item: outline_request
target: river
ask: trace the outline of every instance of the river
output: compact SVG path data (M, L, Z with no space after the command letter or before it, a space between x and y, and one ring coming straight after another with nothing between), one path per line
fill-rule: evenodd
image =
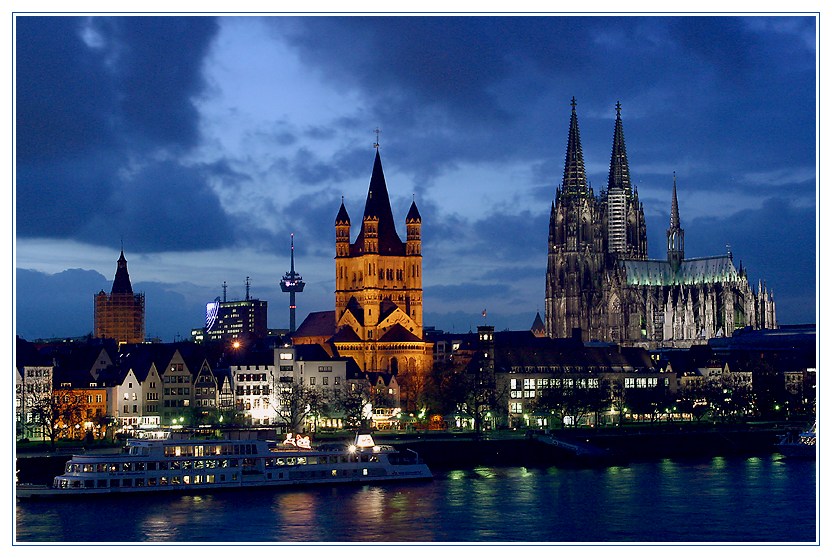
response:
M313 487L191 495L161 495L105 498L86 501L38 501L17 503L15 527L16 543L185 543L288 543L311 542L411 543L434 542L473 543L650 543L813 543L817 536L816 461L786 460L775 454L759 457L720 457L701 459L666 459L595 468L563 467L483 467L437 470L434 481L386 485Z

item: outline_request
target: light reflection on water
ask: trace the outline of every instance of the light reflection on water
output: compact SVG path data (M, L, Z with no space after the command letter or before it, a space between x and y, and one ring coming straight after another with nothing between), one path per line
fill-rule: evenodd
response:
M481 467L437 472L433 482L247 491L190 496L165 496L125 499L111 498L93 502L28 502L17 505L16 533L18 541L113 542L436 542L788 542L815 541L815 462L780 461L770 456L681 461L666 460L598 468L571 468Z

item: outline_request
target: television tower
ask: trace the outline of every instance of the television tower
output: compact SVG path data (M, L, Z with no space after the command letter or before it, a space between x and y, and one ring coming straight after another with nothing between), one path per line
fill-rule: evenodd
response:
M291 237L291 270L284 275L280 283L282 291L290 293L290 303L289 307L290 319L290 334L295 332L296 322L295 316L296 306L296 293L302 292L306 283L302 280L302 276L296 273L294 266L294 235L292 232Z

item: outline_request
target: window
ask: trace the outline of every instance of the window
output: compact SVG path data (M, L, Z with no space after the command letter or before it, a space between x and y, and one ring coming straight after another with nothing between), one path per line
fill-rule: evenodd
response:
M328 385L328 380L329 378L325 376L325 377L322 378L322 385L324 385L324 386Z
M315 385L316 381L316 378L314 376L309 378L309 385Z

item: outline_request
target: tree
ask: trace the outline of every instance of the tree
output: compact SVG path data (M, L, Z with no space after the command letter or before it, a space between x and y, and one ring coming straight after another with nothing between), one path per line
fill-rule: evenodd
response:
M551 380L548 388L541 389L539 395L531 408L538 413L549 414L557 418L561 422L561 427L565 427L565 417L573 417L575 425L585 422L586 417L591 413L597 414L609 407L611 399L609 393L609 387L607 381L599 382L597 387L588 383L588 378L557 377Z
M704 384L696 383L690 383L680 390L677 394L677 400L676 402L679 412L689 414L699 423L711 411L708 394L710 390Z
M358 429L366 427L366 420L364 416L364 409L369 401L368 395L365 390L346 390L334 403L335 407L344 413L346 426L351 429Z
M421 370L408 370L397 375L397 380L399 384L402 404L403 409L411 411L426 406L432 386L433 377L429 371Z
M274 396L272 405L280 421L291 431L300 431L304 420L311 410L310 403L312 390L306 386L291 381L282 383L274 392Z
M668 409L672 408L675 402L666 386L660 384L653 387L636 387L625 390L625 398L627 406L631 409L632 413L640 415L649 415L652 423L662 414L665 413Z
M38 400L32 410L33 420L41 429L45 436L50 440L50 444L54 449L56 441L61 435L68 436L65 432L81 422L85 405L81 398L70 389L53 389L51 395Z

